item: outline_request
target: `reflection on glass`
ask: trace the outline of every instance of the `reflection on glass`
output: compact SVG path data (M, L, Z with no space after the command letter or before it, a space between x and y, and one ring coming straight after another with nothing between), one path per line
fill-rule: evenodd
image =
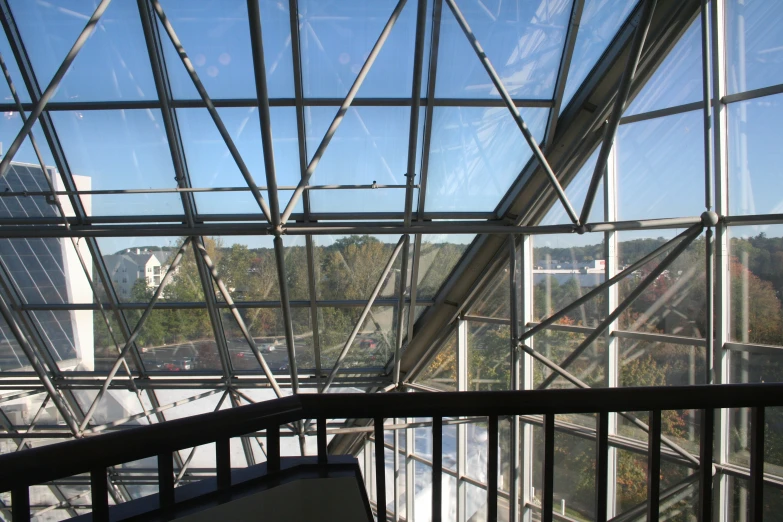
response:
M434 297L439 289L461 257L467 247L475 236L471 235L423 235L420 250L417 287L417 299L430 299Z
M178 109L177 112L192 186L202 188L239 187L247 188L247 183L210 115L206 109ZM266 176L258 112L256 108L220 108L219 114L242 158L257 186L266 187ZM280 187L296 186L300 179L295 109L290 107L272 107L270 111L272 129L276 180ZM200 214L260 213L260 207L250 191L234 192L195 193L194 197ZM278 195L282 210L292 195L290 191L280 191ZM261 195L268 201L268 193L264 190Z
M310 181L312 185L405 185L410 121L410 109L406 107L350 107L320 161ZM371 212L402 212L404 208L405 189L380 188L361 190L313 190L309 192L313 212L350 212L354 211ZM307 146L310 160L322 140L337 111L336 107L307 107L306 112Z
M604 338L600 338L591 344L565 369L574 376L591 387L604 387L606 378L606 355L605 342ZM559 364L574 352L577 347L585 340L585 335L576 333L546 329L533 337L531 347L554 363ZM536 361L534 365L533 378L535 388L540 387L544 380L553 375L557 375L547 389L562 388L576 388L575 384L553 371L548 367Z
M99 401L91 420L90 427L99 426L153 409L146 394L137 394L129 390L113 389L107 391ZM73 394L82 411L86 412L94 401L98 394L98 390L75 390ZM131 421L122 423L125 427L145 425L150 424L149 417L141 417Z
M637 4L637 0L587 0L584 6L567 81L561 111L566 107L571 98L605 50L633 8Z
M737 93L783 83L783 47L783 36L778 29L783 22L783 5L779 2L771 2L760 0L727 0L726 6L727 68L727 85L729 93Z
M187 2L162 2L165 13L208 94L212 99L231 98L256 98L247 7L246 1L232 0L215 3L203 0ZM162 25L158 22L167 67L174 97L193 99L200 98L176 50ZM280 29L287 33L287 24L281 24ZM275 85L274 79L269 85ZM278 40L280 35L275 35Z
M388 306L373 306L362 324L341 365L342 369L374 367L383 367L388 363L394 353L396 325L396 308ZM361 314L362 308L358 307L337 308L319 307L318 312L321 349L321 366L326 371L331 371Z
M647 497L647 459L645 455L618 448L616 452L617 463L616 480L616 512L620 514L646 501Z
M384 268L395 248L395 244L382 242L384 240L395 239L391 236L381 236L381 239L367 235L340 236L314 236L315 250L317 299L324 300L368 299L383 273ZM401 256L398 255L382 287L379 298L387 298L396 296L399 289L398 279L400 272Z
M783 288L783 225L772 226L730 227L730 260L729 270L730 278L730 338L736 342L764 344L783 346L783 314L780 301Z
M510 281L508 267L506 266L488 283L480 296L470 310L471 315L510 319Z
M452 333L448 338L428 365L416 379L416 383L446 391L457 391L456 344L456 334Z
M573 520L595 520L595 485L594 478L596 445L594 441L555 431L554 470L554 504L556 513L567 516ZM555 416L558 421L563 420L563 416Z
M776 138L783 113L783 95L776 95L730 104L728 116L729 126L729 205L730 213L736 215L775 213L783 213L783 198L778 191L767 188L778 183L782 172L783 152Z
M137 4L132 0L114 0L105 11L92 34L74 60L52 100L57 102L80 101L103 101L153 99L157 97ZM39 84L43 89L52 78L96 7L97 2L32 2L24 0L11 0L12 11L34 69ZM18 91L24 91L21 76L12 76ZM13 61L12 53L2 52L6 63Z
M540 1L498 3L486 5L479 2L463 2L459 4L460 10L494 67L511 97L552 99L556 76L563 50L566 29L571 12L571 1L553 3ZM436 96L448 98L499 98L498 93L450 9L444 6L441 23L438 59L438 80L436 84Z
M605 272L604 238L602 234L584 234L580 236L572 235L547 235L536 237L534 241L533 256L534 263L533 272L534 320L540 321L559 311L605 281ZM601 293L560 319L557 324L585 326L596 326L605 316L605 294Z
M397 4L395 0L383 0L371 2L356 0L333 2L323 2L315 0L300 0L299 7L303 86L305 96L317 98L344 98ZM416 18L416 4L407 4L403 9L360 89L359 97L407 97L411 94Z
M700 236L687 247L641 294L619 317L619 326L622 330L651 332L701 338L705 336L706 299L705 295L705 238ZM652 236L660 234L668 237L653 238L646 234L619 232L620 269L624 267L662 245L681 231L653 231ZM627 298L664 258L665 252L631 274L620 282L618 295L621 302ZM627 237L636 239L623 240Z
M276 373L288 374L290 365L285 334L285 327L281 310L277 308L245 308L238 310L245 325L270 369ZM230 361L234 370L247 370L260 371L260 365L232 314L225 310L221 313L223 327L226 337ZM300 370L315 368L315 363L312 342L312 331L310 327L310 309L294 308L292 312L295 354L297 366Z
M686 31L643 87L641 91L624 112L625 116L644 113L702 100L703 88L701 44L701 20L698 16Z
M473 322L469 320L468 327L468 391L492 391L509 390L511 369L510 354L510 327L506 325Z
M113 110L101 111L55 112L51 114L71 170L75 174L89 178L92 190L115 189L171 189L177 186L169 148L160 111L156 109L143 110ZM92 215L157 215L183 214L180 196L174 193L152 194L142 194L103 196L92 196ZM83 204L87 205L86 198L82 197Z
M703 347L689 346L670 343L651 342L620 338L619 343L620 373L620 386L631 387L654 386L676 386L706 384L705 371L705 351Z
M622 125L618 131L616 145L618 151L617 164L618 219L623 220L695 216L704 212L703 114L700 110Z
M436 107L433 114L431 147L428 170L426 211L493 211L533 154L507 108ZM536 140L540 142L544 131L548 110L537 108L519 108L521 115Z
M18 370L29 371L33 369L28 359L27 359L5 320L0 317L0 371L11 371Z

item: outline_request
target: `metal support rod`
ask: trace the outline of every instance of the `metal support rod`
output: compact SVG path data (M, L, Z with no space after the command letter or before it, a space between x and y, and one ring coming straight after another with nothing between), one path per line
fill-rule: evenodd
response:
M411 107L408 148L405 202L404 212L405 212L404 222L406 226L410 226L413 200L413 189L415 181L415 172L421 100L421 90L424 55L426 23L427 0L418 0L416 24L416 35L415 39Z
M312 335L317 389L320 391L322 378L320 339L320 333L318 325L317 287L315 271L315 262L314 243L311 235L307 235L305 244L307 260L307 270L310 320Z
M521 360L522 353L518 345L521 312L520 297L524 294L518 252L519 245L516 236L511 236L508 241L509 253L509 275L510 301L509 305L510 329L511 390L516 391L522 389ZM508 492L509 490L509 522L518 522L520 498L519 491L519 481L521 469L521 435L518 415L510 417L510 438L509 458L510 468Z
M659 518L660 484L661 460L661 432L662 428L661 417L661 410L655 410L650 412L650 428L648 432L648 449L647 484L647 520L650 522L657 522Z
M634 35L615 99L609 118L604 128L603 142L595 165L593 174L589 185L580 217L580 221L584 223L588 221L599 183L603 176L606 166L616 135L619 124L628 99L644 45L645 39L651 23L657 0L644 0L643 10L639 16L631 22L635 26Z
M713 248L714 250L713 228L707 227L705 235L705 252L706 256L705 277L705 291L706 295L705 318L705 339L706 343L705 352L705 383L711 384L716 382L715 377L715 370L714 366L715 362L714 354L715 334L715 311L714 280L715 275L714 256Z
M29 435L34 429L39 419L50 399L50 395L47 395L36 412L28 428L25 432L25 436ZM28 439L24 438L19 443L16 451L23 449Z
M73 414L60 395L46 370L36 356L32 346L24 333L15 320L9 307L4 298L0 295L0 313L17 342L27 358L37 376L38 377L71 431L76 438L80 437L80 430L74 419Z
M594 297L603 293L606 289L630 275L653 259L672 247L672 245L685 238L691 233L690 228L669 241L665 243L640 259L621 272L617 274L587 293L525 332L520 335L519 340L524 341L545 329L578 307L587 302Z
M410 235L404 235L402 260L399 278L397 313L396 335L394 357L393 381L396 385L400 385L400 360L403 341L403 328L405 316L405 293L407 286L408 257L410 242ZM408 328L413 327L409 322Z
M705 206L708 211L713 208L713 176L712 115L711 93L712 83L710 57L710 43L711 39L709 17L709 0L702 0L700 12L701 32L703 89L702 93L703 99L704 148L705 176ZM708 296L713 295L708 292Z
M112 0L101 0L60 65L48 85L35 105L32 109L30 114L0 162L0 177L4 176L18 150L40 116L49 101L55 93L60 83L76 57L95 29L99 20Z
M80 433L84 431L96 409L98 403L106 392L130 348L134 343L146 321L153 309L155 304L162 294L165 287L175 272L183 256L185 248L191 241L192 237L187 237L183 242L150 301L125 344L96 397L87 411L79 428Z
M271 223L270 210L259 189L252 175L240 154L236 146L199 77L192 63L186 53L163 9L158 0L150 0L164 28L176 50L194 85L205 105L238 168L267 220Z
M618 304L617 308L595 328L573 352L560 363L561 368L567 368L591 344L635 301L668 267L693 241L701 233L703 226L699 224L688 229L690 234L674 248L622 302ZM544 390L557 376L552 374L543 381L539 388Z
M764 484L764 453L765 411L764 407L751 407L750 438L750 469L749 494L751 503L749 507L749 522L760 522L763 520L764 508L763 496Z
M285 267L284 248L282 237L276 236L273 241L275 254L275 258L278 275L279 287L281 299L281 306L284 325L289 364L289 372L291 379L292 392L295 394L299 392L299 382L292 320L287 278ZM312 327L317 329L317 324Z
M298 185L287 205L281 219L283 225L287 222L296 205L325 151L361 86L363 82L398 18L407 0L400 0L395 8L376 42L356 77L333 120L306 168Z
M377 296L381 290L398 254L405 243L405 235L397 243L372 292L354 327L338 357L331 371L324 384L322 392L326 392L334 380L351 346L371 308Z
M518 109L508 93L486 54L476 38L454 0L446 0L458 23L468 39L496 89L502 98L537 160L549 179L551 184L572 222L577 225L581 224L579 218L569 201L555 174L532 134L525 123Z
M236 307L228 289L217 271L216 267L207 252L205 247L199 242L195 242L195 251L200 255L210 272L210 275L217 285L237 325L263 371L274 391L277 397L282 397L283 395L275 377L265 360L247 327L239 311Z

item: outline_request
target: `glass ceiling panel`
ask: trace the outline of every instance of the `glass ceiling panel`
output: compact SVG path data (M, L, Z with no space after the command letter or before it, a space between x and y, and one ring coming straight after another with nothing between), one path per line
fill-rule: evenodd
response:
M565 89L561 111L566 107L571 98L610 43L636 4L638 0L586 0L582 15Z
M439 350L429 364L416 379L416 383L418 383L445 391L457 391L457 342L456 333L452 333Z
M24 353L21 349L6 321L0 316L0 371L9 371L20 370L31 371L32 367Z
M779 29L783 23L783 3L774 1L752 0L745 1L735 0L726 0L727 67L727 88L730 94L783 83L783 33Z
M315 253L314 261L317 265L316 276L317 300L368 300L385 267L396 245L389 241L395 240L397 236L383 236L379 237L364 235L338 236L321 235L313 237ZM397 282L402 252L400 252L379 294L379 298L396 297L399 286Z
M475 237L475 235L423 235L420 250L417 286L417 299L432 299Z
M701 19L697 17L667 56L630 105L625 111L624 116L638 114L703 100L703 87L701 45Z
M65 111L51 113L72 174L89 178L92 190L152 189L171 189L177 186L169 148L166 138L160 111L156 109L139 110ZM138 215L183 214L180 196L174 193L139 193L122 196L92 196L91 215ZM86 197L81 200L87 205Z
M165 13L208 94L213 99L238 98L255 98L256 94L247 6L245 0L231 0L216 2L205 0L183 2L162 1ZM180 99L200 99L199 94L163 26L159 23L160 33L171 84L173 96ZM270 88L274 85L277 90L284 89L288 96L292 95L286 87L287 79L279 83L274 80L282 79L273 74L268 81ZM274 64L274 60L265 60L267 69ZM280 36L270 29L271 36L278 40ZM287 70L281 69L281 76Z
M517 98L552 99L553 93L571 11L571 1L552 2L548 0L505 2L501 0L492 0L488 2L459 2L458 6L511 96ZM450 98L500 98L498 93L450 9L444 4L441 24L436 89L436 96Z
M565 188L566 195L574 208L579 212L583 206L588 188L593 175L600 148L600 143L575 176ZM559 199L555 199L553 205L539 224L543 225L570 224L572 223ZM603 176L598 186L588 221L590 223L604 221L604 199Z
M397 4L397 0L380 0L369 2L358 0L324 1L318 0L299 0L301 53L304 96L318 98L344 98ZM403 9L359 91L360 97L409 97L411 93L416 23L416 2L408 2Z
M331 141L310 180L310 185L406 185L407 155L410 121L410 107L351 107ZM340 190L336 193L332 190L310 190L309 194L312 212L376 212L393 211L400 212L404 211L405 189ZM310 160L336 114L336 107L307 107L306 112L307 146Z
M426 211L493 211L533 154L507 108L438 107L434 109L432 137L427 182ZM520 108L520 113L536 140L541 142L549 109L532 108Z
M200 188L237 187L247 188L247 183L210 115L206 109L178 109L177 113L192 187ZM266 177L258 112L257 108L220 108L218 112L242 158L258 187L266 187ZM273 107L270 111L272 127L276 177L279 187L295 187L301 178L299 164L295 109L291 107ZM236 213L261 214L261 209L249 190L240 192L218 192L214 193L198 192L194 195L198 211L202 214L232 214ZM278 196L282 212L290 198L292 191L280 191ZM269 201L267 191L261 190L265 200ZM302 212L300 200L295 212Z
M74 60L52 100L57 102L78 101L102 101L156 99L156 92L138 10L137 3L132 0L114 0L109 5L89 39ZM42 90L47 86L98 4L97 0L81 2L10 0L12 11ZM15 75L14 80L21 88L21 78Z
M29 102L30 99L14 56L4 32L0 36L0 53L7 68L15 89L22 102ZM0 97L3 103L15 103L6 78L3 78L0 82Z

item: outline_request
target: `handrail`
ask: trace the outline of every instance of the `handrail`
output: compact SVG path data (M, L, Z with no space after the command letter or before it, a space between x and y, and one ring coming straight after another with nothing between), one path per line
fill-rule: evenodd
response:
M0 492L12 490L14 506L18 496L26 494L27 487L90 471L99 480L107 467L154 456L170 462L173 451L216 442L218 484L230 485L230 469L228 465L228 439L267 429L270 472L279 466L279 425L306 419L318 419L319 460L326 461L326 418L374 418L382 437L383 419L393 417L432 417L435 425L444 417L461 416L482 416L488 418L491 436L497 439L497 417L516 415L544 415L545 419L557 414L594 413L604 416L611 412L644 411L679 410L687 409L706 410L711 418L713 409L724 408L753 407L753 441L758 441L758 423L763 428L763 407L783 406L783 384L731 384L669 387L541 390L510 392L465 392L354 394L303 394L65 442L0 456ZM544 422L553 428L545 430L545 438L554 440L554 422ZM652 427L650 441L660 440L660 431ZM759 472L758 464L751 467L751 483ZM711 441L712 425L706 435ZM660 463L660 446L656 452ZM24 507L24 497L18 502Z

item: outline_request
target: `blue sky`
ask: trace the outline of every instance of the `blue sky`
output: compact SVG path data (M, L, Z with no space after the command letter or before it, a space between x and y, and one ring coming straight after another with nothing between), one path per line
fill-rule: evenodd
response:
M434 109L426 211L492 211L532 155L505 108L438 107ZM704 209L702 112L696 111L622 126L617 136L619 219L699 215ZM51 113L73 173L91 177L93 189L175 188L174 171L160 113L152 108L120 111L59 111ZM551 99L571 7L570 0L513 2L461 0L459 6L514 98ZM390 0L372 2L300 0L300 28L305 97L343 98L396 3ZM135 0L114 0L66 76L52 101L155 100L156 93ZM219 2L161 2L211 98L255 98L245 0ZM405 107L351 107L310 182L314 184L403 184L406 167L410 109ZM783 212L783 197L765 188L780 178L781 150L775 136L783 111L780 94L730 106L731 212L741 214ZM728 69L731 92L783 83L783 34L775 30L783 20L783 3L727 0ZM10 1L40 84L46 85L89 15L95 0ZM698 18L625 114L634 114L701 100L700 22ZM191 181L197 187L243 187L244 181L205 109L177 110ZM444 5L435 96L495 99L499 97L448 9ZM359 97L410 97L417 2L409 0L359 93ZM570 97L632 9L633 0L587 0L565 95ZM260 0L269 91L272 98L292 98L294 90L287 2ZM404 189L311 191L311 207L314 212L403 211ZM265 183L258 114L254 108L224 108L219 113L259 186ZM293 107L272 107L271 114L278 185L296 186L300 172L295 114ZM181 214L178 195L151 195L92 196L94 215ZM203 213L243 213L259 211L249 193L197 194L197 206ZM163 32L173 95L179 99L198 99L189 77ZM308 154L313 154L337 107L307 107L305 115ZM521 112L536 138L542 139L549 109L521 108ZM22 124L17 114L7 113L0 122L0 139L7 149ZM580 210L591 166L567 189L573 205ZM18 88L25 90L5 39L0 37L0 48ZM17 161L36 161L27 144L16 155ZM420 164L424 118L422 113L417 144L417 169ZM546 222L566 222L557 205ZM2 84L0 98L10 102L9 88ZM281 207L288 202L290 191L280 191ZM38 145L47 148L37 126ZM53 164L50 153L44 150L47 163Z

